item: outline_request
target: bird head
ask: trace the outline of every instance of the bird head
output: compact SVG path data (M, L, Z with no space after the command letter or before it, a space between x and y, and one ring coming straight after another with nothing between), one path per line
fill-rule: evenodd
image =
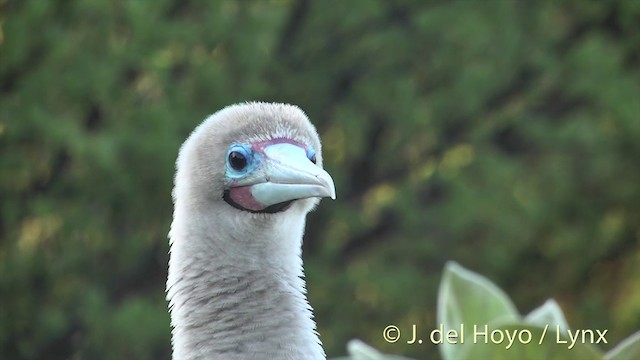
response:
M304 113L298 108L291 105L253 102L229 106L212 115L198 127L184 144L179 155L175 190L187 192L174 197L196 197L223 210L228 214L232 211L250 214L277 214L292 211L307 213L324 197L335 198L335 188L332 178L322 167L321 145L317 132Z

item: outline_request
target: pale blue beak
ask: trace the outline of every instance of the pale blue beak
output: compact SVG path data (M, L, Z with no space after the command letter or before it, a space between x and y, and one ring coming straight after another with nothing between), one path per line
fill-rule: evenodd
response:
M264 147L264 156L259 167L247 178L239 180L235 185L250 186L250 191L253 198L266 207L284 202L301 199L319 197L327 197L336 198L335 187L332 177L327 172L307 158L305 149L290 143L278 143Z

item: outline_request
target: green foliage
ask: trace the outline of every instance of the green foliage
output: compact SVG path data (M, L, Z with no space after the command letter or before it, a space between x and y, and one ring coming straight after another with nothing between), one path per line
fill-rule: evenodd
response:
M524 318L519 315L504 292L484 277L468 270L453 262L447 264L440 287L438 302L438 323L443 325L443 329L436 329L432 331L439 331L439 337L429 337L433 343L437 342L444 360L490 359L552 359L559 360L582 359L602 359L611 360L634 359L640 357L640 332L635 333L605 355L595 348L592 344L600 342L600 336L590 336L595 330L587 329L570 331L561 309L555 301L549 300ZM348 348L351 357L343 359L364 360L378 360L407 359L381 353L360 341L351 341Z
M347 345L349 356L335 359L333 360L411 360L405 357L390 355L386 355L381 353L375 349L364 343L358 340L351 340Z
M550 300L523 319L517 312L508 297L497 287L487 279L451 262L445 270L440 290L438 309L438 322L443 323L445 330L460 328L460 324L466 324L466 335L472 338L464 344L458 342L454 344L444 341L440 348L443 360L486 359L584 359L603 359L601 355L588 344L581 342L573 343L567 339L567 325L562 312L554 300ZM502 306L494 306L490 304L505 304ZM484 335L475 336L476 333ZM476 332L476 326L480 329Z
M515 307L507 295L487 279L465 269L454 263L448 263L445 269L438 296L438 324L443 324L443 336L450 330L462 333L465 328L460 328L461 324L467 326L467 332L473 326L493 325L517 322L520 317ZM472 343L467 342L466 347L458 341L452 343L445 341L440 346L440 350L445 360L463 359L467 357L468 348Z
M326 166L336 182L338 200L324 202L309 217L303 250L309 295L328 356L341 355L348 339L360 338L385 352L420 358L438 357L438 347L386 344L381 334L386 325L434 324L440 270L450 258L493 278L520 309L531 310L551 295L566 311L566 321L576 327L609 329L608 339L615 344L640 327L640 120L640 8L635 1L460 1L456 2L363 0L335 2L309 1L158 0L150 1L72 0L68 1L0 0L0 359L169 359L170 330L164 297L174 162L179 146L193 128L209 114L231 103L255 99L293 103L305 110L320 131Z
M616 347L605 354L604 360L629 360L637 358L640 354L640 331L625 339L618 345Z

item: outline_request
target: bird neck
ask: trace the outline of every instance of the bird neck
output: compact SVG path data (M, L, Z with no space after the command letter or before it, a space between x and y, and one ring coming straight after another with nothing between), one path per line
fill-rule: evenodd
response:
M298 217L284 216L267 221L259 216L252 217L251 224L216 221L219 214L211 213L193 217L193 211L189 211L189 217L183 217L177 205L170 236L172 241L167 289L170 302L173 333L173 359L226 359L269 358L325 359L316 330L311 308L307 302L301 255L301 240L304 227L304 213Z

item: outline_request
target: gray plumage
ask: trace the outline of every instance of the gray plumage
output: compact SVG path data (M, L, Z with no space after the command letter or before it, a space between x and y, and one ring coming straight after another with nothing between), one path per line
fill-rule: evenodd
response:
M306 214L314 208L323 196L336 197L332 179L322 168L321 146L316 130L299 108L290 105L261 103L246 103L228 107L212 115L199 126L184 143L179 154L173 194L174 216L169 236L171 245L167 291L171 315L174 359L325 359L312 314L312 310L307 301L301 255L301 242L304 231ZM234 157L250 157L242 169L232 161Z

